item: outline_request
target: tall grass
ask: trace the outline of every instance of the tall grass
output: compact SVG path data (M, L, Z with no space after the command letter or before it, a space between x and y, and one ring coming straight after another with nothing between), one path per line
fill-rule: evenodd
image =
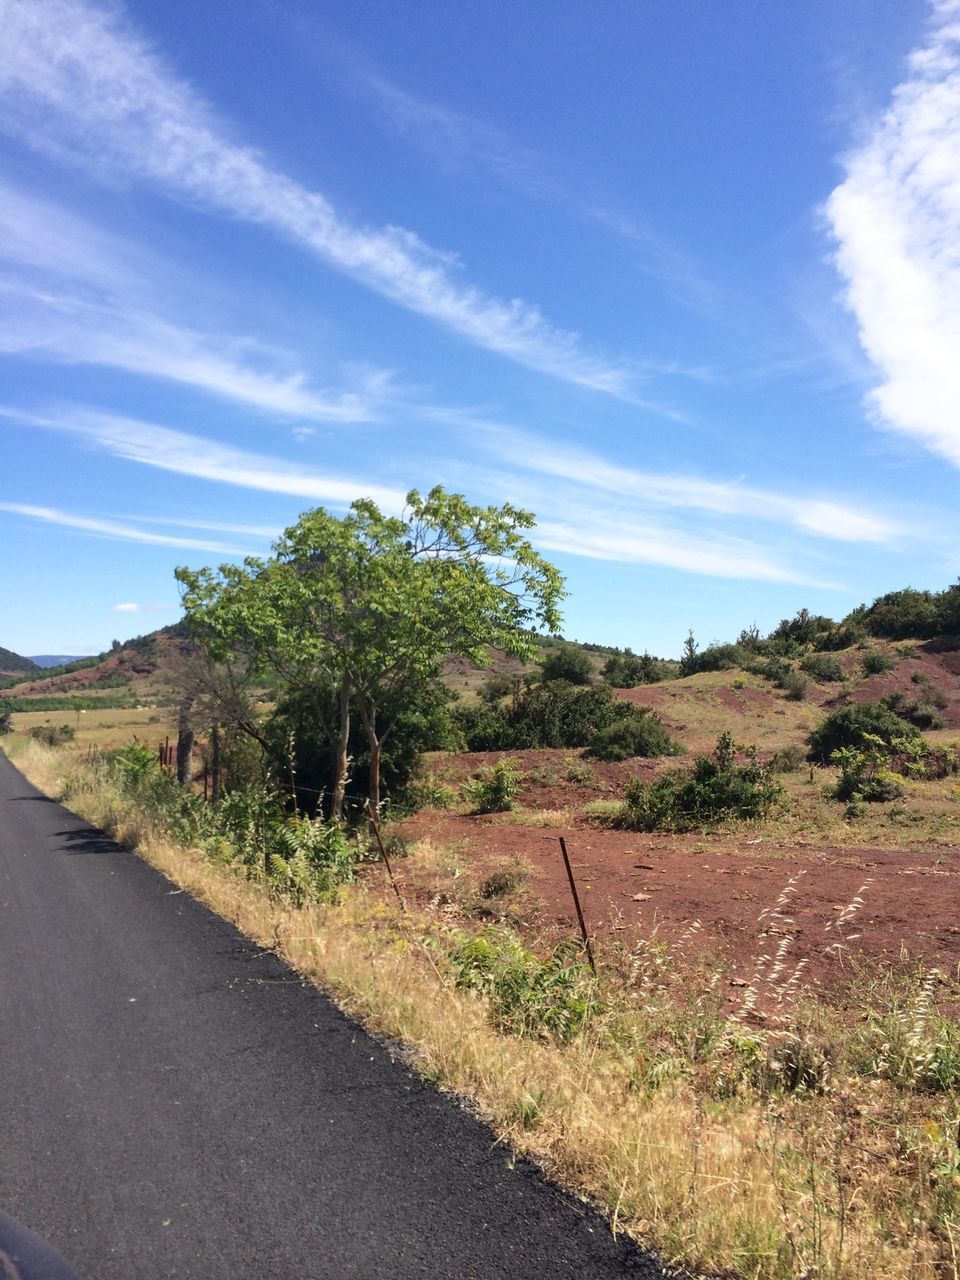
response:
M156 818L138 811L117 781L86 770L73 753L20 746L17 763L51 795L69 791L71 806L136 849L157 868L320 984L367 1026L408 1043L422 1075L472 1099L503 1139L605 1209L614 1227L655 1248L670 1264L757 1280L823 1277L832 1280L931 1280L958 1275L956 1250L960 1242L960 1153L956 1143L960 1042L957 1025L937 1007L941 993L954 994L938 973L851 975L847 1001L814 1000L803 989L803 967L783 944L801 881L793 881L758 922L758 944L767 958L752 985L730 988L728 974L702 955L695 921L674 948L650 937L633 949L602 949L595 981L572 953L549 953L500 925L472 930L465 917L426 907L401 914L371 879L343 887L338 903L294 903L261 880L173 841ZM461 860L427 849L440 900L466 891ZM855 926L851 910L841 929Z

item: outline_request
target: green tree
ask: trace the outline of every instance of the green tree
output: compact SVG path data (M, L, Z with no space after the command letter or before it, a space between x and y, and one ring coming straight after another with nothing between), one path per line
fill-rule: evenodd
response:
M679 672L681 677L697 673L699 648L691 628L684 642L683 651L681 656Z
M490 646L527 659L533 647L531 628L559 629L563 581L559 572L535 551L524 532L535 524L531 513L510 506L477 507L437 486L425 497L412 490L401 517L387 517L368 499L356 500L343 518L319 508L304 514L275 544L272 558L222 566L219 571L178 569L186 615L215 659L237 644L250 645L262 663L277 670L288 692L302 695L312 689L337 689L333 814L340 816L346 782L351 711L355 708L367 737L369 757L369 800L375 812L380 805L380 760L383 746L397 725L398 709L438 679L442 660L452 654L486 665Z

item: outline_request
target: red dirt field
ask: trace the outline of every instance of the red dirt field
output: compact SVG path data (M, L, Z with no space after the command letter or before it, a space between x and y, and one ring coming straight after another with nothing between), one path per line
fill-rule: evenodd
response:
M759 957L775 952L785 932L793 936L787 968L805 958L804 982L826 989L844 982L863 959L886 966L901 962L905 954L954 978L960 977L960 849L933 853L844 848L794 849L759 838L672 836L583 828L530 827L506 823L496 817L459 817L424 812L394 828L405 838L428 836L439 843L456 846L464 860L481 871L501 859L519 856L533 869L528 883L534 924L549 934L576 935L576 919L557 837L566 838L591 934L617 937L629 948L643 937L681 945L688 961L703 957L731 964L731 991L753 976ZM760 912L771 909L792 877L798 878L783 920L766 921L767 935L761 938ZM864 905L840 934L833 922L861 890ZM415 876L407 879L409 890L416 893Z

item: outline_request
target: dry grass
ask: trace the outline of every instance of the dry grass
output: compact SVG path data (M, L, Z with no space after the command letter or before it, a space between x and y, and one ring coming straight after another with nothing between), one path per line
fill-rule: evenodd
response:
M441 962L452 928L439 909L399 913L373 889L359 885L336 906L293 909L257 885L172 843L126 808L117 794L86 781L73 753L53 753L32 743L17 749L17 762L41 789L57 795L70 774L70 805L135 849L159 870L330 991L340 1004L371 1028L407 1042L422 1075L472 1099L502 1137L605 1209L616 1228L658 1248L666 1259L704 1270L764 1280L805 1277L937 1280L957 1274L955 1249L960 1240L956 1174L937 1172L954 1149L955 1105L949 1098L896 1088L887 1080L840 1077L819 1070L817 1086L792 1092L735 1087L720 1068L732 1052L738 1062L808 1055L815 1066L826 1061L844 1023L837 1011L789 1003L760 1030L744 1008L739 1022L717 1016L717 975L688 964L683 946L671 952L652 939L630 956L610 953L601 967L600 1000L608 1012L568 1045L496 1033L485 1001L457 988ZM435 875L438 895L462 878L457 852L422 844L415 854ZM917 1028L928 1013L910 1005L903 1016ZM693 934L683 945L695 955ZM788 910L789 893L775 911Z
M26 734L32 727L46 725L67 725L75 730L77 743L83 747L96 746L102 748L119 746L137 740L153 748L167 736L176 733L176 726L168 710L152 706L112 709L93 706L79 714L73 711L44 711L16 712L12 714L12 723L16 734Z

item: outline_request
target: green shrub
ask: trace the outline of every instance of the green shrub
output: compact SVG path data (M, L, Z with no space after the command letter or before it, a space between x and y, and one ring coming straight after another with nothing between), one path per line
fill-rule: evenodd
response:
M269 861L269 882L272 890L298 906L311 902L336 902L341 886L355 879L357 848L339 824L318 823L306 818L293 817L286 820L276 831L277 852L271 854Z
M885 705L874 702L866 702L841 707L829 715L808 737L808 758L816 763L827 764L834 752L844 747L865 748L871 735L888 745L899 738L919 736L916 728L906 724Z
M915 699L907 699L902 692L897 691L882 699L882 703L892 711L902 720L922 729L942 728L945 722L939 712L948 705L948 698L939 690L929 685L924 687L924 692Z
M10 712L0 712L0 735L8 734L13 731L12 718Z
M864 654L862 661L862 668L865 676L884 674L892 669L896 664L894 659L889 655L879 650L870 650Z
M878 738L875 745L868 745L864 748L848 747L840 748L832 753L830 761L840 769L840 776L833 789L833 794L836 799L853 803L862 802L884 802L899 798L903 793L903 788L895 774L889 769L889 750Z
M479 694L481 701L492 706L498 705L503 699L513 691L515 679L503 673L492 673L480 689Z
M660 681L667 677L663 662L653 657L648 652L638 656L628 648L623 651L617 651L608 659L603 668L602 673L604 680L614 688L631 688Z
M769 773L788 773L797 771L805 761L806 753L800 745L791 744L774 752L767 767Z
M59 726L45 725L32 726L28 731L29 736L47 746L56 747L64 745L75 739L75 729L67 723Z
M816 653L805 656L800 663L802 669L818 681L827 683L834 682L842 682L845 678L845 671L839 660L831 654L821 653Z
M683 748L672 739L657 715L642 708L634 708L635 714L618 719L593 735L584 755L604 761L622 761L637 757L656 757L682 754Z
M402 798L402 807L414 811L426 808L441 810L448 810L456 803L457 793L454 787L431 774L415 777L405 788Z
M597 731L620 719L635 716L636 708L616 698L611 688L604 684L576 686L562 680L552 680L532 685L521 691L509 706L492 707L482 704L456 708L453 717L471 751L585 747Z
M526 949L514 934L488 930L478 936L463 939L449 957L458 989L475 991L489 1001L491 1020L499 1031L511 1034L566 1042L575 1037L600 1010L589 975L582 964L570 958L569 947L560 947L545 961Z
M647 785L635 779L627 788L625 808L621 822L631 829L648 831L661 830L676 832L712 828L729 821L755 820L765 818L784 791L758 763L755 750L745 751L746 763L736 760L739 749L728 732L720 736L712 756L698 756L690 769L675 769Z
M542 680L547 681L564 680L573 685L584 686L592 683L594 668L587 654L582 650L570 645L562 645L549 653L542 665Z
M101 758L128 789L139 789L149 780L157 777L160 773L160 767L155 752L139 743L132 743L104 754Z
M472 778L463 784L463 796L477 813L505 812L512 809L522 787L522 780L515 761L501 758L494 766L482 769Z
M788 700L797 701L803 701L806 696L808 683L804 676L797 672L790 671L783 680L781 686Z

